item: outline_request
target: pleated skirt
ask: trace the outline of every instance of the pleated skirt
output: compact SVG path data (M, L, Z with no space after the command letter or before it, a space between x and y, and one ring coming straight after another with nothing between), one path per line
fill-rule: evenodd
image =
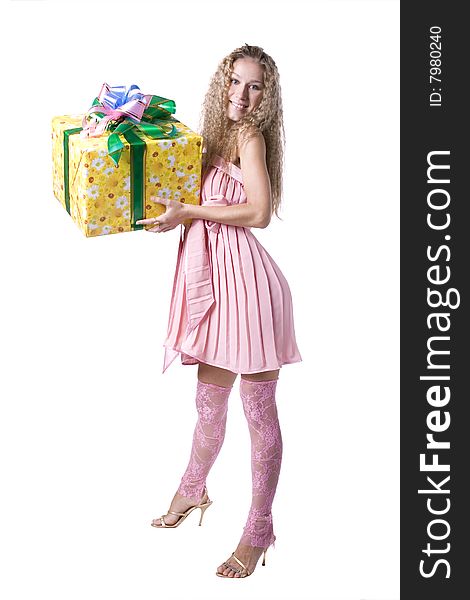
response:
M196 326L190 327L191 316L188 311L187 284L185 271L187 243L181 239L174 279L167 336L164 343L165 350L163 373L180 353L182 365L196 364L201 362L242 374L249 374L279 369L283 364L296 363L302 360L296 341L291 292L287 281L277 264L248 227L234 226L217 223L215 228L204 227L205 246L209 261L209 274L212 291L209 307Z

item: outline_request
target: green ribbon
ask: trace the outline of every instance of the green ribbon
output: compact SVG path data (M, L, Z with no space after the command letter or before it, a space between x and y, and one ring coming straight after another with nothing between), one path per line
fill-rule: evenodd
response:
M78 133L82 130L82 126L77 128L69 129L64 131L63 149L64 161L64 188L65 206L68 213L70 214L70 206L69 183L69 139L71 135Z
M132 129L124 133L126 139L130 145L130 157L131 171L130 178L131 200L131 226L133 230L143 229L143 225L134 222L144 218L145 186L145 167L146 143Z

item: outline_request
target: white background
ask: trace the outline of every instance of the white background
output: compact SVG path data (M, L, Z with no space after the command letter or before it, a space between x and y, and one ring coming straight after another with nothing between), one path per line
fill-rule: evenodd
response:
M398 394L399 248L399 1L168 2L126 3L10 2L3 10L3 152L2 224L1 231L2 296L1 505L1 596L8 600L39 598L77 600L165 599L222 600L235 598L340 600L392 600L399 595L399 399ZM188 460L195 417L196 366L182 366L178 358L162 376L163 348L180 229L158 235L141 231L86 239L51 193L50 119L55 115L84 112L103 84L138 84L143 91L176 99L178 118L196 130L204 92L220 58L244 42L260 45L278 62L283 89L287 146L283 222L274 218L267 229L253 231L286 275L292 290L297 341L304 362L282 367L276 395L284 441L284 459L273 511L277 542L251 578L234 582L215 577L216 568L236 547L251 503L250 439L236 383L231 396L225 444L207 482L213 504L199 528L194 514L178 529L163 531L150 528L150 521L167 510Z

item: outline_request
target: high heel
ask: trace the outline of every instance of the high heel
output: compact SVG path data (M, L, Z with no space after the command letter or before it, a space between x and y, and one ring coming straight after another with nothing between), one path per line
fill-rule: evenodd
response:
M208 501L208 502L204 504L199 506L200 510L201 508L201 514L200 516L199 527L200 525L201 527L204 514L207 509L212 503L212 501Z
M160 524L158 525L151 523L152 526L156 528L175 528L179 526L187 517L192 511L198 508L202 511L201 512L199 523L201 527L204 514L207 509L213 502L208 498L207 489L204 487L204 492L202 498L207 497L207 500L205 502L201 502L187 509L184 513L180 513L172 511L169 511L165 514L160 517ZM169 524L165 523L164 518L167 514L171 514L180 517L174 524Z
M223 565L232 570L240 574L240 577L229 577L229 575L225 575L222 573L216 572L216 576L233 579L240 578L244 578L250 576L254 571L249 572L246 566L236 557L234 551L231 556L242 568L240 569L231 565L227 563L229 562L224 562ZM267 548L263 550L263 557L262 566L265 566L266 562L266 558Z

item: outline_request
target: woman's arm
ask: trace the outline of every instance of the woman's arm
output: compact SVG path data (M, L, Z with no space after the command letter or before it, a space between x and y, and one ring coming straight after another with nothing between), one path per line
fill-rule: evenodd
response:
M224 206L207 206L183 204L184 214L184 219L203 219L230 225L263 228L267 227L271 219L272 206L270 182L266 164L266 147L263 135L259 133L239 145L240 160L244 187L247 197L247 203Z

